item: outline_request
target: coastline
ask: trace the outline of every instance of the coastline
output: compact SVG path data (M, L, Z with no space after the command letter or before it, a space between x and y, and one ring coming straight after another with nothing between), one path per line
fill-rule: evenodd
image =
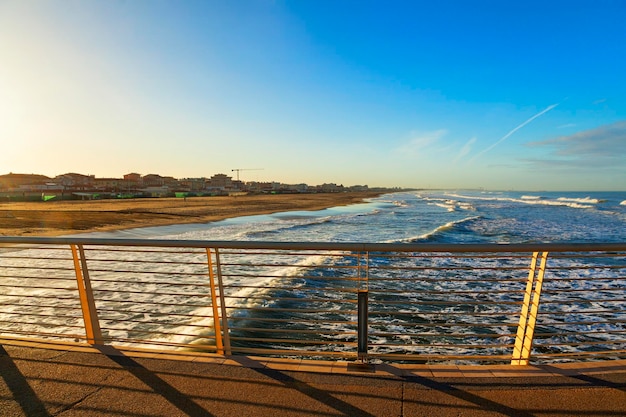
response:
M347 193L293 194L258 195L182 198L156 198L116 200L26 202L0 202L0 236L57 236L93 232L102 232L147 227L194 223L206 223L244 216L303 210L312 211L364 202L366 199L381 196L384 192L353 192Z

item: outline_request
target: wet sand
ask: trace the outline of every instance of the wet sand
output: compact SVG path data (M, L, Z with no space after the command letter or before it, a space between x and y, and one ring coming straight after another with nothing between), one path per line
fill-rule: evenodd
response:
M0 236L54 236L99 231L109 231L133 228L190 223L204 223L242 216L301 210L315 210L358 203L365 199L382 195L376 191L356 193L291 194L263 195L252 195L229 197L158 198L117 200L75 201L20 202L8 202L0 203Z

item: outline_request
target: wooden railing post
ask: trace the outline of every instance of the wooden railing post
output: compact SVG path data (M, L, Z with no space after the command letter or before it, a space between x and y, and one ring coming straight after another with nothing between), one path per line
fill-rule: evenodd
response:
M538 315L539 303L545 271L548 256L548 252L534 252L532 258L527 281L520 317L511 363L513 365L528 365L531 353L537 316ZM537 269L538 259L541 263Z
M219 310L216 291L215 278L214 267L213 263L211 249L206 247L208 265L210 286L212 307L214 327L215 336L216 340L216 349L218 354L224 354L223 338L222 335Z
M96 308L84 251L83 246L71 244L71 248L77 282L77 286L80 300L86 335L86 342L92 345L98 345L103 344L103 340Z
M228 315L226 307L226 302L223 283L222 271L221 267L220 256L218 248L216 246L215 251L215 263L217 270L218 287L219 291L220 298L221 320L221 325L223 337L223 351L225 355L232 355L230 340L230 335L228 323Z

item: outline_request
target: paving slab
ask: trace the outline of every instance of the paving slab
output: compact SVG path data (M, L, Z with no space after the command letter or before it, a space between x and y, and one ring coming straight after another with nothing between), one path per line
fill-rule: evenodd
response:
M47 349L45 344L6 343L0 339L0 416L128 416L133 417L156 416L352 416L361 417L384 416L577 416L626 416L626 362L583 364L584 374L576 366L481 367L379 364L372 366L356 366L348 362L290 360L255 357L225 357L125 351L121 348L106 347L102 348L63 346Z

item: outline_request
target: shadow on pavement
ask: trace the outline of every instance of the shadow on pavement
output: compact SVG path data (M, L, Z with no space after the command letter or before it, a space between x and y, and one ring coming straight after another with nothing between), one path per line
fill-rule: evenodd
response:
M190 416L207 417L213 417L215 416L191 400L185 395L139 363L111 346L102 346L99 350L110 359L127 370L138 379L151 388L157 394L161 396L185 414Z
M42 416L52 416L47 410L43 403L35 393L24 376L17 367L12 359L2 345L0 345L0 376L4 381L14 398L19 404L25 415L29 416L33 415Z

